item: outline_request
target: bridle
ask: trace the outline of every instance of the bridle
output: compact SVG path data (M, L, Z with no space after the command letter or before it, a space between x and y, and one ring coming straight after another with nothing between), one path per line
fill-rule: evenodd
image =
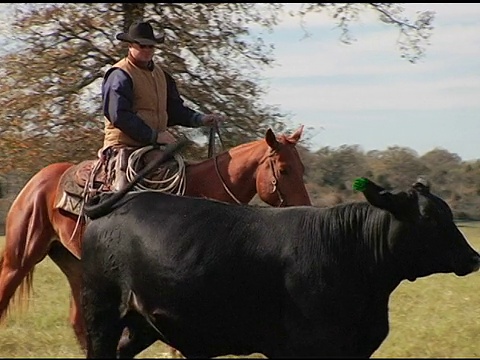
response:
M273 151L269 156L269 162L270 168L272 172L272 178L271 182L273 187L271 194L276 193L280 201L277 207L283 207L284 203L284 198L281 193L277 186L278 180L275 169L274 163L271 157L274 153ZM219 171L218 164L218 156L214 154L213 160L215 167L216 172L225 190L230 196L238 204L242 204L235 196L225 183L225 182Z
M224 148L223 141L220 134L217 122L210 129L209 137L208 154L208 158L213 157L213 160L216 172L224 189L234 201L238 204L242 204L228 187L220 173L218 166L218 155L214 155L215 136L215 132L218 136L220 141L223 149ZM273 189L271 193L276 193L280 202L276 207L283 207L285 200L277 186L278 182L278 178L276 174L274 163L272 157L275 153L274 149L269 155L269 163L272 173L272 182Z
M276 174L274 163L272 159L271 158L274 153L275 152L272 152L269 157L270 169L271 167L272 173L272 182L273 188L271 194L276 193L280 201L277 207L283 207L285 201L280 190L279 190L277 186L278 182L278 178Z

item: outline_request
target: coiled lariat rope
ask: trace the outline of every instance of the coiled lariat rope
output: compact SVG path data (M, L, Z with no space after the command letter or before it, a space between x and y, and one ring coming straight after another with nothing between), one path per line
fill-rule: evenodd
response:
M151 191L171 193L177 195L184 195L186 186L185 175L185 162L183 156L175 152L174 158L178 164L178 170L171 175L160 180L154 180L146 178L142 180L147 186L139 183L134 187L135 191ZM143 155L154 148L154 146L150 145L135 150L129 157L126 172L126 177L129 182L131 182L137 174L135 170L139 162ZM171 171L169 170L164 174L168 175Z

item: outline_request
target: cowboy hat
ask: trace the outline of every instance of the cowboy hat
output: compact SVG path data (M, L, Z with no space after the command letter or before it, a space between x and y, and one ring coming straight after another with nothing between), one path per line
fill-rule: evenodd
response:
M154 37L153 29L150 23L141 21L136 21L131 24L127 33L120 33L116 35L116 39L127 42L132 43L137 43L141 45L155 45L161 43L163 43L165 35L162 31L159 37Z

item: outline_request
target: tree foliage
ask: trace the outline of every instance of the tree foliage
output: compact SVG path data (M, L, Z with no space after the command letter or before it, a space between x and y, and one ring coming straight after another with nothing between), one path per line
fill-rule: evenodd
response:
M469 219L480 220L480 160L472 161L462 161L458 155L442 149L434 149L420 157L411 149L397 146L388 148L382 151L377 150L364 152L359 145L341 146L337 148L325 147L313 153L300 144L297 148L305 166L305 183L313 204L317 206L328 206L350 201L363 201L365 197L360 193L352 191L352 183L355 178L362 176L372 179L390 190L406 190L421 175L431 183L432 192L442 197L452 208L454 215L457 219ZM25 183L34 173L28 172L14 171L5 176L0 176L0 189L5 199L0 199L0 229L10 204ZM260 199L256 198L252 203L263 204Z
M263 136L266 127L272 127L274 131L284 131L289 119L279 108L264 103L261 71L274 62L271 44L267 44L251 30L253 26L272 30L278 23L286 4L196 3L44 3L11 5L14 12L10 20L3 24L3 33L15 47L1 56L0 77L0 146L1 156L0 173L8 172L11 168L24 169L40 168L51 162L62 161L76 162L94 156L102 143L103 120L101 112L100 84L105 70L126 54L126 46L114 39L117 33L125 30L134 19L142 17L152 22L155 28L165 28L166 42L160 48L155 60L174 76L180 91L187 104L202 112L221 112L229 118L221 130L226 146L231 146ZM380 21L396 27L411 41L401 45L415 55L412 60L423 55L422 41L428 40L433 14L426 12L412 22L402 18L402 8L396 4L353 4L319 3L309 4L300 11L301 15L310 11L328 10L339 23L343 35L348 34L348 25L355 20L360 12L369 9L378 13ZM189 136L203 135L197 130L176 129Z
M346 43L351 43L354 37L351 33L350 28L351 23L359 20L359 16L364 12L369 10L376 14L379 21L386 24L393 25L399 30L399 35L397 43L402 58L407 60L412 63L416 62L425 55L426 48L433 30L433 22L435 13L432 11L417 12L417 18L412 21L405 16L405 10L402 4L396 3L312 3L303 5L300 14L305 15L311 12L316 12L327 11L330 16L336 21L338 26L341 31L341 40Z
M302 157L306 168L306 184L314 205L322 206L333 205L338 202L364 200L352 191L352 181L356 178L362 176L372 179L389 190L405 190L421 175L431 183L432 191L447 201L452 208L456 217L460 219L479 219L480 215L480 160L465 162L456 154L443 149L434 149L419 157L413 149L397 146L390 147L382 151L377 150L365 152L357 145L335 147L326 147Z

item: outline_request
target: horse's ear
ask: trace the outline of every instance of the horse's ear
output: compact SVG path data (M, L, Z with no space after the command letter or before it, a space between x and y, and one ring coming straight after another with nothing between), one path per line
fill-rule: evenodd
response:
M270 127L266 132L265 139L267 143L273 150L277 150L279 144L277 140L275 135L271 129Z
M304 125L301 125L293 134L288 137L288 140L291 142L296 144L300 139L303 131Z

